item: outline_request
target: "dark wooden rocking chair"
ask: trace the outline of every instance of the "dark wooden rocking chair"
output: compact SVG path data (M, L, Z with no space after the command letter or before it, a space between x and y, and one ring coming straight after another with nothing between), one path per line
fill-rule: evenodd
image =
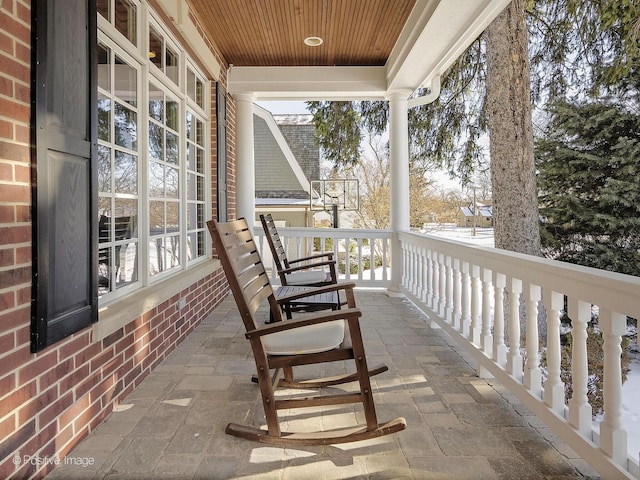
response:
M361 311L356 308L352 282L319 287L314 292L345 290L349 308L303 316L285 321L259 255L252 235L245 220L219 223L212 219L207 224L246 329L246 337L250 342L257 370L257 377L268 429L230 423L225 430L227 434L259 442L286 445L324 445L358 441L398 432L406 428L405 419L399 418L383 424L378 424L370 382L370 377L389 369L384 365L368 370L359 323ZM346 404L362 403L366 424L336 430L302 433L282 432L277 410L297 408ZM298 366L340 361L354 360L356 371L350 374L312 380L294 380L293 368ZM342 384L355 381L359 382L359 390L355 392L286 399L274 395L278 387L317 388ZM265 300L269 303L270 311L276 321L266 326L257 326L256 311ZM308 295L308 291L279 300L288 301Z
M326 252L292 260L288 259L271 214L261 214L260 218L273 258L274 263L282 285L317 286L335 284L337 280L335 261L333 252ZM318 270L317 267L328 267L328 272L326 269Z

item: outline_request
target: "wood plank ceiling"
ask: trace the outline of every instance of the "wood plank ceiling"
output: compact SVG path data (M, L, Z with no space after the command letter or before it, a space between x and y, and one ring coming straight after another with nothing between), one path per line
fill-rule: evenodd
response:
M380 66L384 65L414 5L416 0L190 0L192 7L227 61L236 66ZM304 45L304 39L311 36L320 37L323 41L322 45L315 47Z

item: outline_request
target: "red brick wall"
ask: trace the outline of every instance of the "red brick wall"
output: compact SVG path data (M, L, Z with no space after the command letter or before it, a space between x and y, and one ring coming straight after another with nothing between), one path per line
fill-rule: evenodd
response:
M114 406L134 389L158 363L164 359L226 295L228 287L221 269L194 284L99 342L91 341L91 329L86 329L36 354L30 353L31 243L29 122L30 116L30 0L0 0L0 478L17 478L42 477L52 466L37 466L13 460L30 456L37 458L62 458L83 438L110 414ZM188 306L179 312L176 304L180 298L186 298Z

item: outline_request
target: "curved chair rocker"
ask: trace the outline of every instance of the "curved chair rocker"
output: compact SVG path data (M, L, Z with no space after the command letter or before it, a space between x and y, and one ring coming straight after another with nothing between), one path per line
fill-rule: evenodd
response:
M282 285L315 286L319 286L333 284L337 283L337 277L335 267L335 261L333 252L327 252L313 255L292 260L288 259L271 214L262 215L261 213L260 218L273 258L274 263ZM324 269L320 270L312 270L319 267L329 267L328 272Z
M354 285L350 283L320 287L313 292L345 290L349 308L318 314L301 316L293 320L283 321L282 311L272 289L252 236L244 219L220 224L211 219L207 224L246 329L246 337L250 342L256 365L258 381L268 430L230 423L225 430L227 434L259 442L286 445L324 445L358 441L398 432L406 428L406 421L402 417L383 424L378 424L370 382L370 376L387 371L384 365L368 370L359 323L360 310L355 308ZM285 409L343 404L362 402L366 424L337 430L299 433L283 432L280 427L278 410ZM293 367L297 366L348 360L354 360L356 372L342 376L300 381L294 380ZM359 382L359 391L347 393L287 399L274 396L277 387L314 388L341 384L354 381ZM268 300L270 311L276 321L266 326L258 326L255 313L264 300ZM309 295L308 291L286 297L284 301Z

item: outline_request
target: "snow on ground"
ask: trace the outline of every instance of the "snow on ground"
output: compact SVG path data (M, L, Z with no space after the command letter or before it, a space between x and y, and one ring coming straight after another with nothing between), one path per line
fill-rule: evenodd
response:
M493 228L471 228L450 226L446 224L442 225L438 224L427 224L420 232L424 234L437 236L481 246L494 247L494 243Z
M634 458L638 459L640 455L640 363L640 359L635 358L631 364L631 369L628 375L627 380L623 385L623 408L621 422L627 432L628 440L628 453Z

